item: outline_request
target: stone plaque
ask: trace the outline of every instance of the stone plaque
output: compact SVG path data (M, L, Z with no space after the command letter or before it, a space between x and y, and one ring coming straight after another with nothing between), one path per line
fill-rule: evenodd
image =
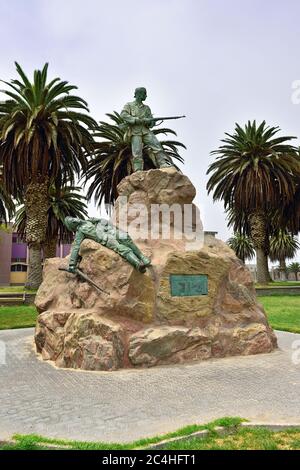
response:
M187 275L171 274L170 278L171 296L193 296L208 295L208 276L203 274Z

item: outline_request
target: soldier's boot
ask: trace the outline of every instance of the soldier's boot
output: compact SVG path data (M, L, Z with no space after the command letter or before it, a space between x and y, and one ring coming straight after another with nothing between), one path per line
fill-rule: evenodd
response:
M142 262L144 265L145 266L147 267L151 265L151 260L147 257L145 256L134 242L129 238L126 239L122 242L125 243Z
M156 160L159 168L172 168L175 167L171 164L173 163L168 163L168 159L167 158L163 152L158 152L156 155Z
M142 253L140 252L139 258L143 263L145 267L147 267L151 265L151 260Z
M143 160L139 158L133 158L133 163L132 161L133 166L133 170L134 172L138 171L142 171L143 169Z
M146 272L146 268L144 264L133 252L126 254L126 258L125 259L133 266L139 271L142 273L144 273Z

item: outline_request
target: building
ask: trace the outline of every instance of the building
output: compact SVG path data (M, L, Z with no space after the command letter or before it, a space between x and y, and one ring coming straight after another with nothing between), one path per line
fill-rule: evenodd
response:
M27 245L22 240L17 233L13 233L11 226L0 225L0 285L24 285L27 279L27 271L29 256L29 251ZM64 257L68 255L70 251L70 244L66 244L57 246L56 256L60 257Z
M12 252L12 235L11 230L7 227L0 225L0 285L9 285L10 283L11 264Z

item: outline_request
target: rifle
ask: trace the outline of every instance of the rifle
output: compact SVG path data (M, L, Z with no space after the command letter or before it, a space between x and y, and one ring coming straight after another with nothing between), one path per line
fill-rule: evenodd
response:
M76 268L74 275L75 274L76 274L83 280L87 282L92 286L100 293L104 293L108 295L110 295L110 293L106 291L101 288L90 279L87 275L83 273L80 269ZM64 271L70 273L67 268L57 268L61 271Z
M156 123L161 121L162 122L166 120L173 120L187 117L184 115L180 116L176 116L166 117L160 117L146 118L149 123L155 123L152 125L157 125Z
M180 116L163 117L159 117L145 118L149 123L152 122L156 123L156 122L168 120L173 120L187 117L184 115ZM123 130L127 129L127 128L131 126L128 123L124 122L119 124L119 128Z
M178 116L164 117L157 117L149 118L149 122L150 120L152 121L156 121L154 122L158 121L171 120L177 119L184 118L187 116L183 115L182 116Z

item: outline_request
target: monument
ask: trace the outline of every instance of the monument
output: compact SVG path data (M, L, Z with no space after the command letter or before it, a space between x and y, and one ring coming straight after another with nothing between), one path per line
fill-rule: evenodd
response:
M210 358L271 352L276 346L276 338L257 299L250 272L225 243L212 237L204 237L197 207L193 203L196 192L189 178L174 168L165 160L161 146L152 140L150 127L136 119L131 122L129 116L141 110L149 120L154 119L148 107L140 106L136 112L135 106L125 105L123 116L129 126L138 126L138 134L132 133L133 158L135 172L121 181L112 220L98 219L81 220L66 219L66 224L76 233L72 252L67 259L52 258L45 261L43 282L36 296L36 306L39 312L35 335L36 349L44 360L53 361L57 366L78 369L111 371L123 368L145 367L205 360ZM157 169L142 172L139 147L150 142L157 159ZM145 97L140 88L136 90L136 98Z

